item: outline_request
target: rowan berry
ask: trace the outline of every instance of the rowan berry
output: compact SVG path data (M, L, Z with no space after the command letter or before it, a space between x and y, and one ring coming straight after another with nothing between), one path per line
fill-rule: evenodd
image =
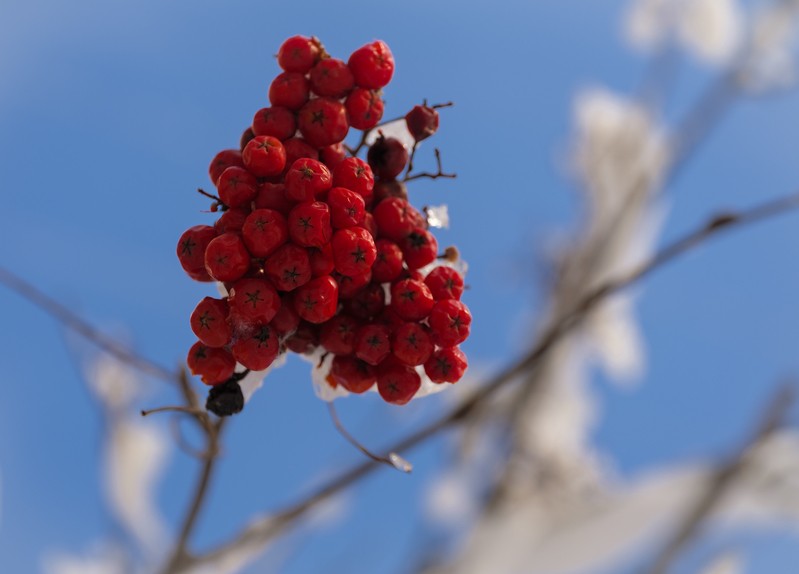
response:
M271 136L255 136L247 145L242 153L244 163L246 168L254 175L260 177L267 177L280 174L285 167L287 158L285 149L280 140Z
M338 303L338 286L335 280L329 276L322 276L312 280L297 289L294 298L295 309L302 319L311 323L320 324L332 318L336 314Z
M263 258L268 256L276 249L288 240L288 230L286 218L277 211L269 209L258 209L251 212L244 222L242 229L242 238L248 250L254 257Z
M334 234L331 242L336 270L341 274L351 276L362 274L370 270L376 258L377 253L373 238L367 230L361 227L352 227L344 229L339 229Z
M286 196L293 201L301 202L314 201L315 197L330 189L332 185L332 176L329 169L319 161L307 158L300 158L293 163L286 173L285 178Z
M333 187L329 192L326 200L330 208L332 228L336 229L360 226L363 222L365 215L365 203L363 197L355 192L343 187Z
M310 85L304 74L293 72L284 72L276 77L270 85L268 97L272 106L278 106L287 108L290 110L298 110L308 101L310 93Z
M367 152L367 159L375 176L385 179L395 179L405 168L409 159L409 154L404 144L395 138L388 138L380 136L372 145Z
M284 294L281 298L281 306L277 313L270 323L270 325L280 337L284 337L294 332L297 328L300 322L300 318L293 306L290 294Z
M209 176L213 184L216 185L217 181L224 170L231 166L244 167L241 150L228 149L227 150L223 150L216 154L209 166Z
M378 89L387 85L393 76L395 65L392 53L384 42L378 40L361 47L352 53L348 61L348 65L352 72L356 83L360 87L370 89Z
M433 308L435 302L429 289L423 282L412 279L405 279L395 282L391 287L391 298L390 307L403 319L407 321L418 321L427 317Z
M359 294L361 290L369 284L372 278L371 270L364 273L352 276L343 275L334 271L333 276L339 285L339 299L343 301L351 299Z
M374 185L374 176L369 164L359 158L352 157L345 159L339 163L333 171L333 185L337 187L343 187L362 195L366 201L372 196L372 192Z
M259 190L253 202L254 209L271 209L279 212L286 216L290 210L294 205L285 195L285 186L281 183L272 183L264 182L259 185Z
M248 208L241 207L229 209L223 213L221 217L214 223L214 227L219 235L226 233L231 233L240 234L244 224L250 212Z
M395 242L387 239L379 239L375 242L377 252L376 259L372 268L372 275L374 280L379 283L391 282L398 278L402 272L403 268L403 255L401 250Z
M309 76L311 90L316 94L320 96L329 97L337 99L344 97L351 91L354 86L354 78L352 73L346 63L341 60L334 58L326 58L318 61L310 71Z
M437 258L438 248L437 241L431 232L425 229L416 227L399 242L406 265L411 269L418 269L433 262Z
M360 328L361 322L351 316L344 314L338 314L320 326L320 343L326 350L337 355L351 355L354 351L356 331Z
M333 360L330 373L328 377L335 384L340 385L348 391L352 393L359 394L368 390L376 383L377 379L375 368L364 361L351 356L336 356Z
M291 336L286 339L285 344L287 348L293 352L300 354L309 354L316 350L318 343L318 326L305 321L301 321L296 330Z
M267 324L259 324L252 327L246 335L237 339L231 347L232 354L238 362L248 369L255 371L261 371L266 369L272 364L279 354L279 341L276 333Z
M272 136L283 141L293 136L296 131L296 121L294 113L287 108L278 106L273 106L260 109L254 116L251 128L254 135L263 135Z
M434 350L434 346L429 335L423 326L416 322L404 322L393 331L391 340L392 354L401 362L410 366L415 366L424 364L429 358Z
M281 68L288 72L298 72L303 74L307 73L321 56L323 49L316 38L310 38L298 35L289 38L283 42L279 49L277 56L278 63Z
M383 200L374 208L373 213L379 232L380 236L396 241L402 240L412 231L417 227L422 217L415 208L408 203L408 201L397 197L391 197Z
M190 320L192 331L203 344L209 347L223 347L229 343L232 335L232 330L227 320L229 309L227 301L209 297L205 297L196 307L192 313Z
M332 245L328 243L320 247L309 247L308 252L310 260L311 270L313 277L317 277L333 273L335 268L332 249Z
M276 250L265 262L264 269L267 276L276 288L281 291L291 291L309 282L312 276L310 259L307 250L295 244L287 243Z
M380 284L370 283L361 290L352 298L344 301L344 310L348 313L358 318L365 320L369 320L378 315L385 309L385 292L383 288Z
M251 127L247 127L243 132L240 138L239 147L242 152L248 142L252 140L255 135L256 135L253 131Z
M411 367L402 364L398 362L392 362L387 365L382 365L378 368L377 385L378 391L381 396L386 402L397 405L403 405L409 402L421 387L421 379L418 373Z
M177 246L177 255L184 270L193 280L204 282L208 282L213 280L205 268L205 252L208 245L217 235L217 230L213 227L205 225L198 225L190 228L183 233L179 239Z
M453 347L465 341L469 334L472 317L470 311L462 302L452 299L437 301L430 312L428 320L433 340L436 344L442 347Z
M230 308L230 316L233 321L242 324L268 324L274 317L280 308L280 298L274 286L267 279L245 278L234 283L229 292L228 300Z
M384 104L378 93L373 90L368 90L361 88L356 88L350 93L345 102L345 106L348 115L350 126L356 129L363 130L368 130L373 128L379 123L383 116L384 108Z
M428 138L436 132L439 126L439 115L436 109L425 105L420 106L418 105L406 114L405 119L408 130L414 139L418 142Z
M187 365L192 374L196 376L200 376L202 381L208 385L215 385L223 382L231 377L235 369L236 361L231 353L227 349L222 347L218 348L210 347L198 341L190 349L187 356Z
M248 170L241 167L231 166L224 170L218 179L217 186L220 200L228 207L240 207L249 204L256 196L258 192L258 183L255 177Z
M388 197L396 197L407 201L408 199L407 187L404 183L396 180L388 180L383 179L375 181L373 192L373 203L378 204Z
M298 114L298 127L303 136L311 146L319 148L341 142L346 137L349 127L344 105L338 101L330 98L320 97L310 101L301 108Z
M330 241L332 233L332 229L330 221L330 210L327 203L316 201L297 204L288 214L289 235L296 244L307 247L321 247Z
M297 160L301 158L307 158L315 160L319 159L318 151L302 138L298 137L293 137L283 142L286 153L286 165L291 166Z
M244 403L244 398L241 388L236 380L229 380L219 384L215 385L209 389L209 393L206 402L206 410L220 416L230 416L239 412L243 409Z
M205 251L205 266L209 275L218 281L229 282L239 279L246 273L250 265L250 255L240 237L233 233L224 233L211 240Z
M356 357L374 366L380 364L391 352L390 333L389 329L383 325L375 323L371 323L362 326L357 330L354 341L354 352Z
M334 170L339 164L347 158L347 153L342 143L338 143L323 147L319 151L319 156L322 161L330 170Z
M451 267L442 265L431 270L424 280L426 285L429 287L435 300L452 299L460 300L464 288L464 283L463 278L460 273Z
M424 365L425 374L435 383L442 383L447 382L454 383L461 379L468 365L465 354L457 347L437 349Z

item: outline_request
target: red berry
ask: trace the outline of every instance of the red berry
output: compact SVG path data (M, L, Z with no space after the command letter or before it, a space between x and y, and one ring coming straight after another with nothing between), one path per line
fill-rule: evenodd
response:
M374 217L371 212L367 211L364 218L363 226L370 234L373 238L378 236L378 230L376 222Z
M272 364L279 354L279 343L277 334L266 324L259 324L250 329L245 336L238 338L231 348L234 358L246 368L255 371L261 371L266 369Z
M303 139L298 137L293 137L283 142L286 153L286 165L291 166L297 160L301 158L309 158L315 160L319 160L319 155L316 149Z
M421 106L417 105L409 112L405 116L406 123L408 130L417 142L426 139L435 133L439 126L439 115L436 109L430 107L425 105Z
M288 230L286 218L278 212L270 209L257 209L247 217L242 228L242 238L249 251L254 257L263 258L268 256L276 249L288 240Z
M284 41L279 50L277 56L279 66L284 70L288 72L298 72L304 74L309 71L320 57L322 50L320 43L316 38L310 38L298 35L291 37Z
M215 228L207 225L198 225L190 228L183 233L180 238L177 245L177 255L184 270L191 278L197 281L207 282L212 280L205 268L205 252L208 245L217 235Z
M269 325L281 336L285 336L295 331L300 323L300 318L294 308L290 295L284 295L281 299L281 306L277 313Z
M420 220L423 221L422 217L416 209L407 202L409 201L396 197L392 197L383 200L376 206L373 212L380 236L396 241L402 240L412 231L417 227Z
M254 135L263 135L272 136L283 141L293 136L296 131L296 120L293 112L287 108L278 106L264 108L258 111L254 116L251 129Z
M229 209L223 213L221 217L213 224L218 234L231 233L239 234L241 231L246 220L250 213L249 209L245 207L238 207Z
M240 324L252 324L261 323L265 324L272 320L277 313L281 305L280 298L274 286L268 281L263 279L245 278L234 283L230 290L228 299L231 319Z
M313 277L317 277L333 273L335 268L331 243L328 243L320 247L312 247L308 248L308 252L310 260L311 270Z
M354 86L354 80L353 75L346 63L341 60L334 58L326 58L319 61L310 71L309 78L312 91L318 95L337 99L345 96L351 91Z
M256 196L258 192L258 183L254 175L242 167L230 166L220 176L218 180L217 185L220 200L229 207L241 207L250 203Z
M351 355L354 351L355 337L356 331L360 328L361 324L358 320L345 314L339 314L321 325L320 332L320 342L328 351L337 355Z
M338 101L330 98L321 97L312 100L303 106L298 115L298 127L303 136L311 146L319 148L341 142L346 136L349 128L344 105Z
M208 385L213 385L221 383L225 381L231 377L234 371L236 362L234 358L228 350L224 348L215 348L209 347L200 342L196 342L190 349L187 358L187 365L193 375L200 376L202 381Z
M385 292L382 286L375 283L371 283L358 292L356 296L351 299L344 301L344 308L346 312L361 319L368 320L380 314L385 309Z
M192 331L203 344L209 347L222 347L228 344L232 335L232 330L227 320L229 308L227 301L209 297L205 297L197 306L192 313L190 320Z
M337 143L321 148L319 152L320 158L330 170L334 170L339 164L347 158L347 153L344 147L341 143Z
M374 177L369 164L359 158L346 158L333 170L333 185L339 187L343 187L359 194L367 201L371 198L374 185Z
M368 130L373 128L379 123L382 118L384 110L384 103L376 91L357 88L350 93L345 102L345 105L351 127L361 130Z
M301 321L295 332L291 336L286 339L285 344L287 348L293 352L300 354L310 354L318 347L318 326L305 321Z
M434 346L429 335L421 324L414 322L406 322L399 326L393 333L391 342L393 355L400 361L405 364L411 366L423 365L429 358L434 350Z
M440 383L447 382L454 383L461 379L468 365L465 354L457 347L445 348L435 351L425 364L424 369L428 377L435 383Z
M242 153L245 166L256 176L261 177L267 177L280 174L283 170L286 164L286 151L279 139L270 136L256 136L247 145Z
M294 298L295 309L302 319L315 324L322 323L330 319L335 315L338 304L338 285L331 276L324 276L313 279L297 289Z
M411 367L395 362L393 362L387 366L382 366L378 369L377 386L379 393L384 400L389 403L399 405L403 405L409 402L421 387L421 379L418 373Z
M381 136L372 144L367 153L367 159L375 176L385 179L395 179L405 168L409 159L409 154L404 144L395 138L386 138Z
M459 272L450 267L442 265L433 269L424 280L426 285L429 287L435 300L452 299L459 300L464 290L464 283L463 278Z
M358 329L355 336L354 345L354 352L357 357L371 365L375 366L381 363L391 352L390 339L391 334L388 328L384 325L372 323L363 326Z
M431 311L428 320L431 330L431 334L434 342L441 347L453 347L465 341L468 337L472 318L469 310L462 302L452 299L436 301Z
M340 273L334 272L334 277L339 285L339 297L342 301L350 299L358 295L363 288L370 283L372 276L371 270L365 273L353 276L340 275Z
M215 186L220 176L225 169L232 166L243 167L243 162L241 153L239 150L227 149L216 154L209 166L209 177Z
M403 255L401 250L395 242L385 239L378 239L376 242L377 256L372 268L372 275L374 280L379 283L391 282L399 277L403 269Z
M258 193L254 200L253 205L256 210L262 208L275 210L285 215L290 211L294 204L285 197L285 186L281 183L265 183L260 184Z
M415 228L398 243L403 253L406 265L411 269L418 269L433 262L437 258L438 248L437 241L432 233L422 228Z
M373 203L378 204L388 197L396 197L408 201L408 195L406 185L402 182L393 179L391 180L379 180L375 182L373 194Z
M376 258L377 253L374 241L370 233L362 227L352 227L345 229L340 229L335 232L331 241L336 270L343 275L353 276L365 273L370 270Z
M209 243L205 253L205 264L208 274L218 281L229 282L239 279L246 273L250 265L250 255L240 237L233 233L225 233L216 237Z
M282 291L291 291L307 283L311 278L311 266L307 250L291 243L287 243L275 251L266 261L264 267L267 276L276 288Z
M327 198L327 202L330 207L332 227L337 229L358 226L362 225L365 215L365 203L362 196L350 190L343 187L334 187L329 192Z
M395 66L393 56L387 45L383 42L378 40L364 46L353 52L348 61L348 65L352 72L356 83L360 87L370 89L377 89L386 86L390 81L393 75Z
M288 217L289 235L296 244L308 247L321 247L330 241L332 230L330 222L330 210L326 203L317 201L302 203L296 206L291 210Z
M303 74L292 72L285 72L278 75L272 82L269 89L269 100L272 106L278 106L287 108L291 110L297 110L303 106L308 100L310 92L310 86L308 81Z
M391 288L391 301L390 306L400 317L406 321L418 321L423 319L429 315L435 303L431 293L427 286L421 281L410 279L404 279L393 284Z
M332 176L328 168L322 162L307 158L296 159L285 175L286 196L290 199L297 202L314 201L315 197L330 189L332 185Z
M377 379L374 367L363 361L353 357L345 356L336 356L333 360L330 373L328 376L329 381L343 387L348 391L352 393L359 394L368 390L375 384Z
M256 135L253 131L251 127L247 127L243 132L240 138L240 144L239 146L240 150L243 150L252 138Z

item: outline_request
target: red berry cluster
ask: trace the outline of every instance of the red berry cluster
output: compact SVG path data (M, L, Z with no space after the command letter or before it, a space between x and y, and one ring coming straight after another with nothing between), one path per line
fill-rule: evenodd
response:
M351 127L367 133L380 124L384 107L380 90L388 84L394 72L394 59L386 43L377 40L354 51L347 62L329 56L317 39L295 36L282 43L277 58L282 71L269 87L270 106L257 111L238 148L218 152L208 170L217 192L212 210L224 212L213 225L197 225L183 233L176 252L187 275L198 281L217 281L225 285L226 298L205 297L191 314L191 327L199 340L188 352L188 367L208 385L234 382L236 362L253 371L265 370L285 350L308 354L319 348L334 356L326 382L358 394L376 385L384 400L398 405L408 402L421 387L423 372L435 383L459 381L467 366L466 356L457 347L468 337L472 315L460 299L464 285L462 275L438 256L438 246L424 216L408 202L405 184L397 179L409 163L409 152L399 140L380 136L369 147L366 162L349 149L343 143ZM416 107L404 117L409 132L417 142L433 134L438 126L438 111L425 105Z

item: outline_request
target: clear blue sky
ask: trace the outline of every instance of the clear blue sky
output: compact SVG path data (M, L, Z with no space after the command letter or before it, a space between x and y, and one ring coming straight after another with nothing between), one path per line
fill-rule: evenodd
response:
M214 2L5 0L0 7L0 168L4 214L0 235L0 262L109 331L127 337L144 354L170 366L179 363L193 340L187 316L211 287L188 280L175 260L174 245L184 228L211 220L194 188L207 185L207 164L217 150L234 146L256 110L266 104L266 91L277 69L273 56L283 39L297 33L319 36L333 55L344 58L355 48L378 37L389 43L397 61L396 75L386 91L386 116L400 115L420 100L457 102L444 113L435 144L459 179L417 183L411 191L415 204L449 203L453 226L439 235L441 244L456 243L470 264L468 302L476 320L465 351L486 372L517 355L540 302L540 242L573 223L577 201L562 168L575 90L595 84L630 93L639 81L645 62L631 53L620 38L621 1L540 0L536 1L345 3ZM657 274L639 292L639 314L649 353L649 369L640 387L626 392L596 380L604 409L597 444L614 455L623 475L683 459L724 454L744 436L758 407L782 378L799 370L799 265L799 216L793 214L721 239ZM97 463L101 422L75 366L89 350L64 335L49 318L13 294L0 287L3 398L0 402L0 560L8 573L36 572L45 550L84 551L111 526L102 504ZM231 428L224 464L197 540L200 547L232 533L252 512L293 500L307 485L360 459L333 431L323 404L313 396L306 363L294 360L273 376ZM666 237L691 228L718 206L745 206L799 187L798 95L790 94L738 105L674 185ZM350 526L313 537L307 552L287 566L286 572L329 571L322 564L348 564L355 555L366 572L395 572L412 543L424 480L437 471L442 441L411 454L417 469L411 478L383 470L353 490ZM380 446L446 405L431 398L400 410L370 396L342 402L339 412L369 445ZM787 572L799 559L794 540L774 535L748 541L754 572ZM159 495L172 523L183 510L195 463L178 456ZM679 109L712 75L689 65L676 104ZM170 403L175 397L153 381L151 405Z

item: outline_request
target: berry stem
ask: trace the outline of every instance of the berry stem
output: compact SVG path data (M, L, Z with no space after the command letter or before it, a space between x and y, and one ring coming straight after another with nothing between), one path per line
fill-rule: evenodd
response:
M437 165L437 169L436 173L422 172L416 174L410 175L410 162L408 171L402 181L406 182L422 178L436 179L441 178L448 178L453 179L458 176L454 173L444 173L442 167L441 154L439 149L435 147L435 156ZM414 150L415 152L415 145Z

